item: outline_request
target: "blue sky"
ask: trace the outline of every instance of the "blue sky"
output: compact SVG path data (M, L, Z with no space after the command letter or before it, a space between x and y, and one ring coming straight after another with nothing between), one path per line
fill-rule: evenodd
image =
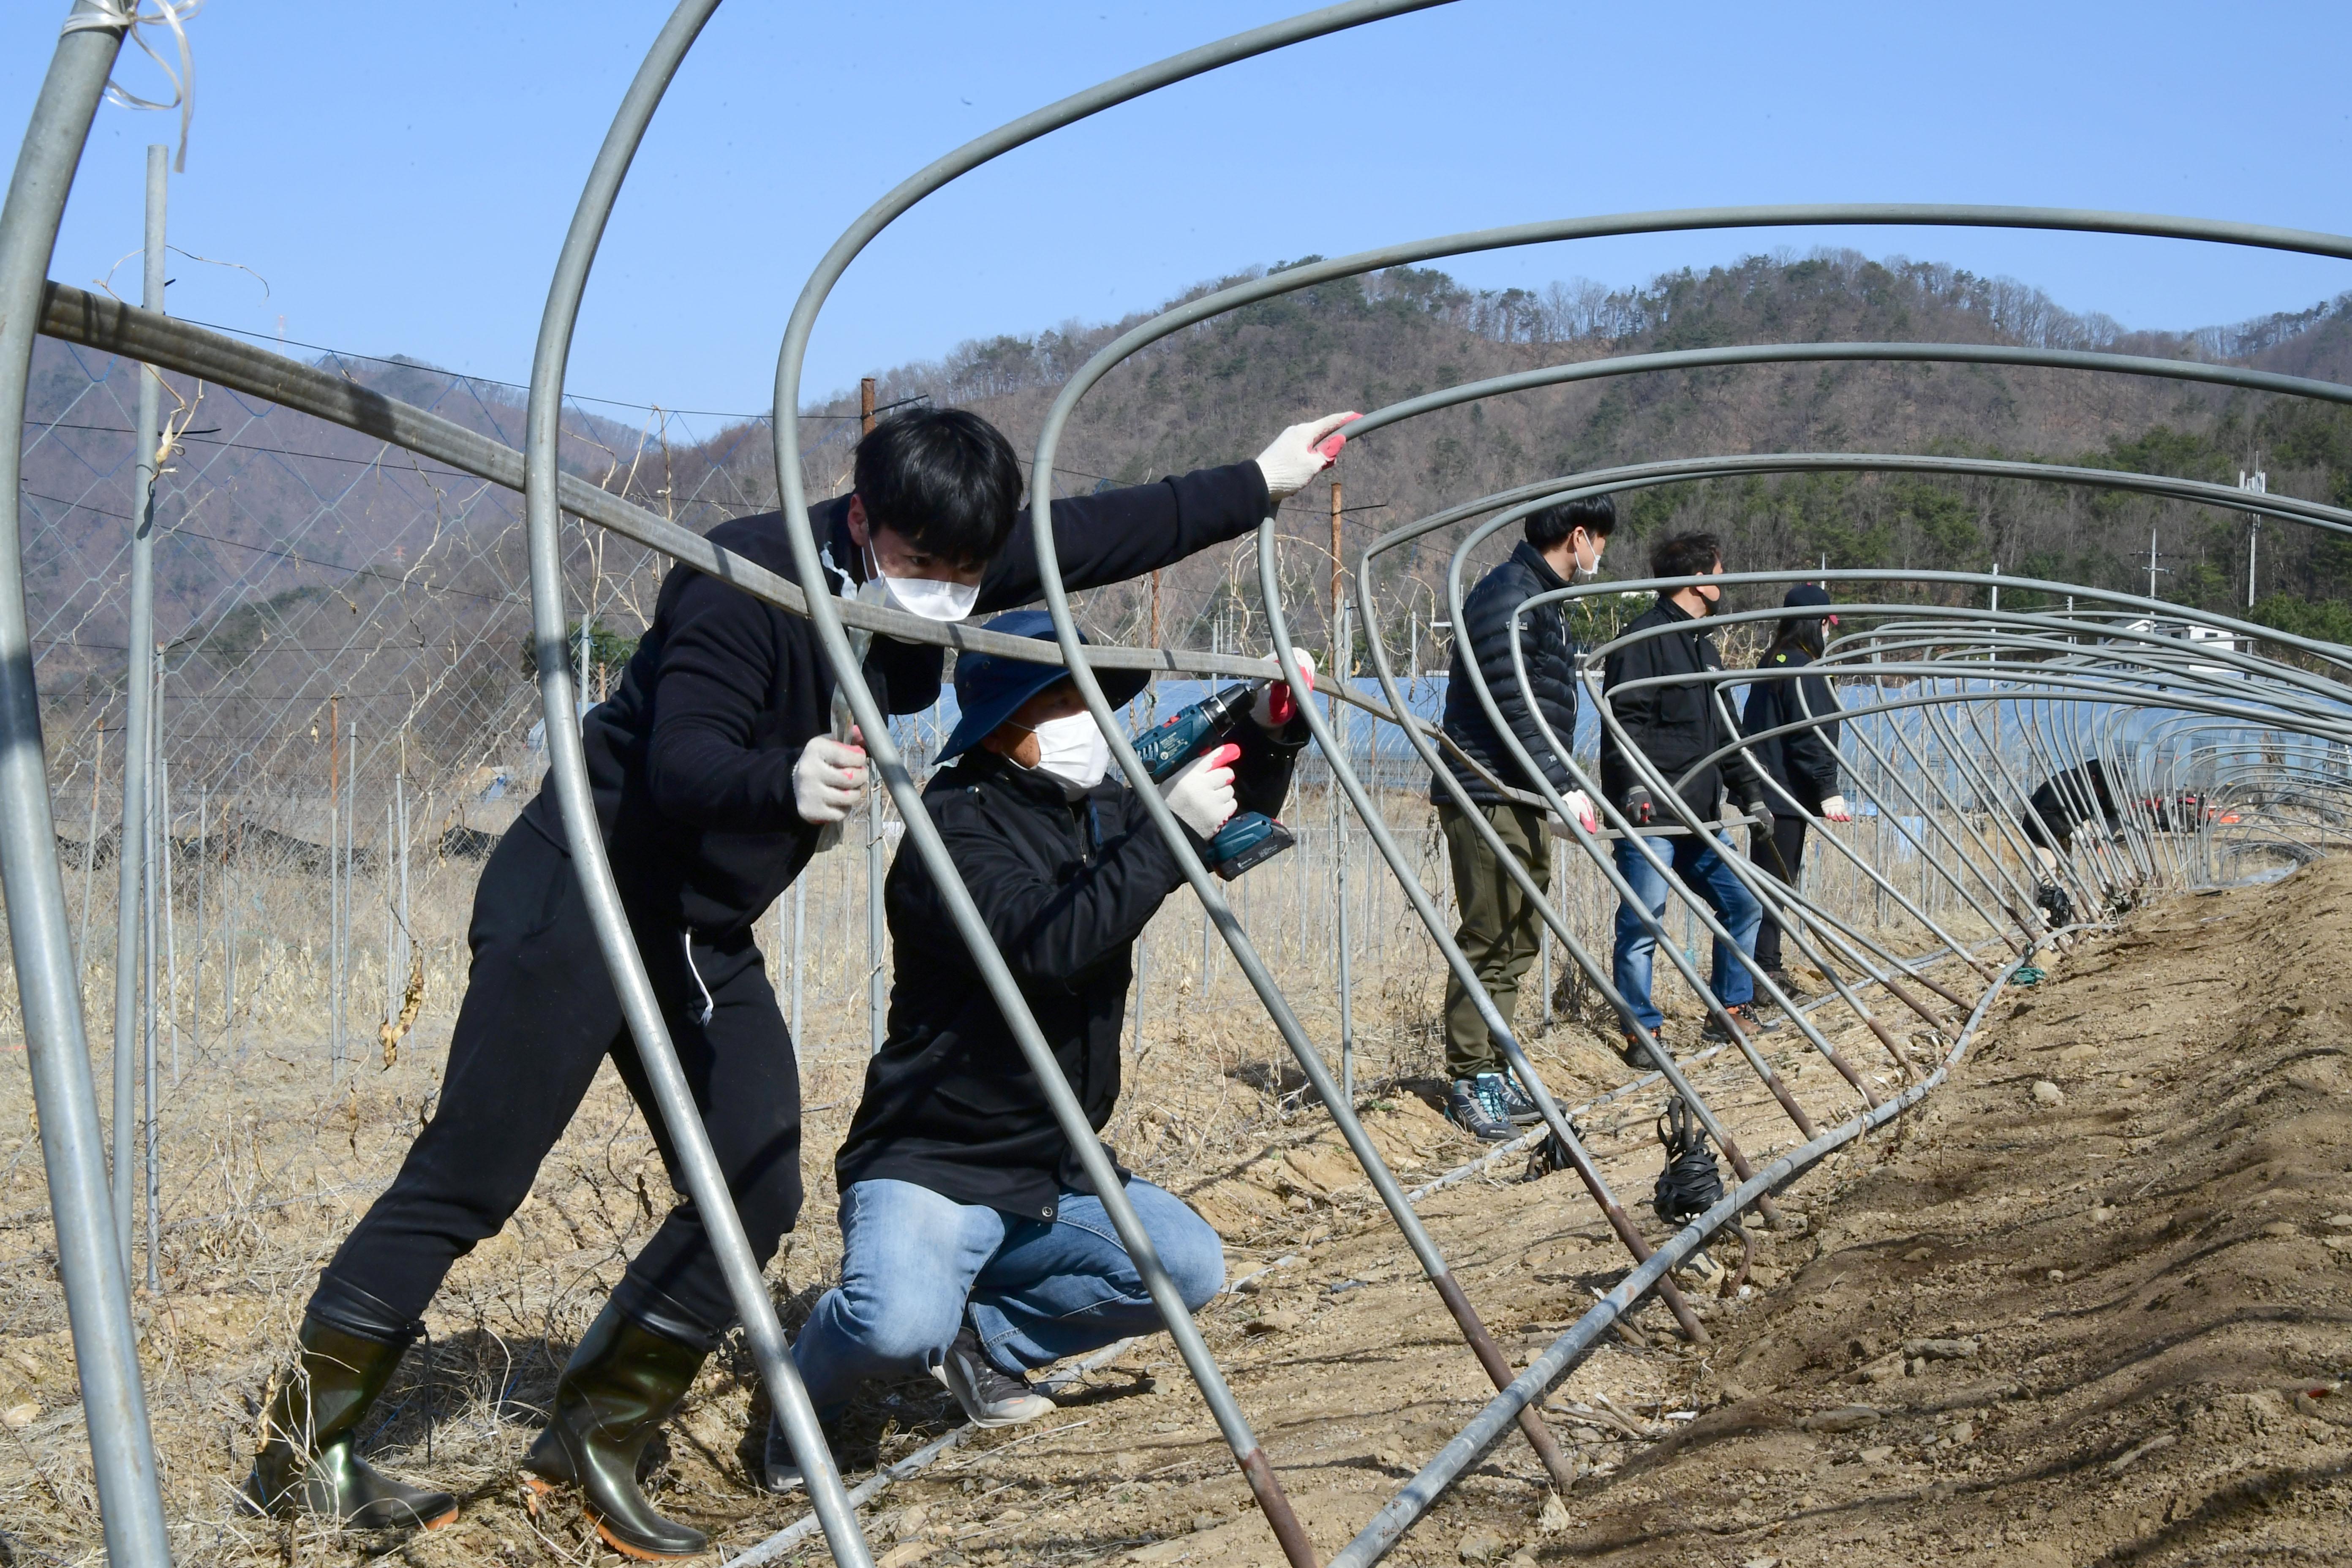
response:
M2350 231L2352 5L1601 5L1466 0L1246 64L1111 112L1004 158L906 216L858 261L819 325L806 385L816 393L974 336L1115 317L1242 265L1542 217L1751 201L1926 200L2104 206ZM268 279L174 258L174 313L370 353L404 353L473 374L523 380L554 253L608 120L665 5L416 0L393 6L215 0L190 25L199 82L187 173L173 181L173 241ZM1107 76L1287 13L1261 0L1149 5L734 0L713 20L670 93L619 207L588 298L570 381L578 393L719 412L765 406L782 325L811 264L857 213L902 175L980 132ZM1449 269L1487 287L1581 276L1621 284L1757 250L1843 243L2016 276L2135 326L2189 327L2306 305L2352 287L2345 263L2157 241L2047 235L1779 231L1586 242L1464 260ZM172 138L173 117L103 108L74 194L52 275L86 286L139 242L143 145ZM65 0L21 0L0 10L0 124L24 126ZM142 91L158 79L127 53L124 79Z

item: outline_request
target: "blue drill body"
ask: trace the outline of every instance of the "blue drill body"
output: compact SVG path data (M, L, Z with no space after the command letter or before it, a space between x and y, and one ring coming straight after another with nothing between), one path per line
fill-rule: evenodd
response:
M1249 709L1264 681L1236 684L1221 689L1133 738L1132 744L1150 782L1156 784L1171 778L1186 764L1223 743ZM1210 868L1228 881L1290 847L1296 840L1280 823L1262 813L1245 811L1232 817L1211 841L1203 857Z

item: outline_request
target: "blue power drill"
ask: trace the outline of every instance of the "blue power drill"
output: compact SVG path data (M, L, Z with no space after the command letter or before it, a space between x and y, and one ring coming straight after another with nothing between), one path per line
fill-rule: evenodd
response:
M1189 763L1223 742L1249 710L1259 689L1269 683L1262 680L1232 685L1181 710L1167 721L1134 737L1132 743L1151 784L1165 782ZM1278 821L1260 812L1244 812L1232 816L1209 843L1202 858L1221 879L1230 880L1293 846L1295 838Z

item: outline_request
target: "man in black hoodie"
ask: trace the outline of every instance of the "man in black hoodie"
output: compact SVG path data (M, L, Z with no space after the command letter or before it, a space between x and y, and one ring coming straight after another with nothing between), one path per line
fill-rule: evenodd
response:
M1496 786L1533 793L1536 784L1503 742L1465 670L1465 657L1474 660L1511 733L1589 827L1595 825L1590 801L1575 789L1558 746L1573 746L1577 714L1573 648L1562 604L1547 605L1521 617L1517 607L1531 596L1592 577L1616 521L1613 500L1604 494L1559 503L1528 516L1522 542L1465 596L1452 655L1443 720L1448 770L1539 891L1549 888L1550 859L1545 810ZM1440 780L1431 791L1449 852L1460 922L1454 936L1496 1012L1507 1023L1514 1017L1519 984L1540 948L1541 913L1535 900L1525 897ZM1512 1077L1473 996L1449 974L1445 1005L1450 1119L1482 1141L1504 1141L1541 1118L1533 1100ZM1523 683L1512 657L1516 637L1526 674Z
M864 752L829 734L835 677L808 623L689 567L672 569L617 693L583 721L587 765L604 839L635 937L756 1260L764 1267L802 1204L797 1065L751 928L860 797ZM511 1217L608 1055L642 1109L672 1172L676 1166L571 866L554 795L534 800L484 868L469 929L472 965L436 1106L395 1178L337 1252L307 1308L299 1368L279 1384L247 1493L258 1509L312 1511L362 1527L446 1524L457 1509L451 1494L405 1486L359 1460L352 1443L451 1265ZM947 621L1034 600L1041 591L1017 458L1001 432L965 410L923 410L885 421L858 444L853 493L813 507L804 521L767 513L720 524L712 541L797 582L786 527L810 529L834 581L808 584ZM658 1515L636 1486L636 1462L736 1315L698 1210L682 1201L667 1215L570 1359L526 1466L541 1486L576 1486L607 1542L638 1558L694 1555L708 1545L703 1533ZM1285 430L1257 460L1053 503L1064 585L1072 590L1135 577L1249 531L1338 454L1338 416ZM938 697L943 650L876 636L861 672L886 713L919 712Z
M840 1285L821 1298L793 1346L794 1360L821 1419L833 1421L863 1379L930 1372L979 1426L1034 1420L1054 1407L1021 1373L1160 1326L1160 1317L1093 1184L964 944L923 857L901 853L885 882L886 911L900 952L925 954L919 971L901 966L892 990L887 1040L870 1062L861 1101L835 1163L844 1246ZM1129 784L1106 775L1109 746L1060 666L965 654L955 669L960 719L923 799L953 862L1093 1129L1111 1120L1121 1087L1120 1045L1135 938L1184 879L1175 853ZM1278 814L1309 729L1282 681L1264 686L1234 738L1156 787L1200 851L1236 809ZM1223 1286L1222 1242L1207 1224L1173 1195L1121 1170L1126 1194L1188 1308L1198 1310ZM768 1483L779 1491L802 1479L780 1425L770 1426ZM1047 616L1023 610L989 625L1009 635L1052 638ZM1141 690L1143 672L1100 670L1099 680L1115 706Z
M1718 683L1696 678L1724 668L1703 619L1720 599L1721 588L1703 582L1660 593L1655 605L1627 626L1626 637L1664 626L1672 629L1619 646L1604 662L1604 693L1630 742L1667 781L1679 781L1677 793L1693 817L1703 823L1719 820L1727 784L1763 824L1750 832L1767 836L1773 830L1766 787L1754 764L1738 751L1694 773L1691 765L1736 739ZM1761 907L1725 862L1728 839L1685 833L1659 842L1671 844L1673 875L1710 906L1738 949L1715 942L1709 985L1746 1033L1769 1028L1753 1014L1751 961ZM1621 907L1615 923L1613 981L1654 1039L1664 1019L1650 997L1655 938L1633 907ZM1681 821L1661 804L1604 725L1601 751L1602 787L1634 825ZM1723 571L1719 542L1709 533L1689 533L1664 540L1651 552L1651 574L1657 577L1706 577ZM1668 887L1631 837L1614 847L1618 870L1654 919L1664 913ZM1624 1053L1633 1066L1646 1065L1644 1043L1629 1035ZM1710 1016L1706 1034L1721 1038L1720 1026Z

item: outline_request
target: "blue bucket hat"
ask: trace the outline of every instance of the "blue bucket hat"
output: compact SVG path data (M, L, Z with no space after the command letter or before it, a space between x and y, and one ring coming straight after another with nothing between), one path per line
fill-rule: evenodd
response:
M953 679L961 715L938 760L942 763L964 752L992 733L1032 697L1067 677L1065 666L1021 660L992 653L960 653ZM992 618L982 630L1048 642L1055 641L1052 616L1043 610L1017 610ZM1148 670L1097 669L1097 679L1112 707L1123 705L1141 691L1150 679Z

